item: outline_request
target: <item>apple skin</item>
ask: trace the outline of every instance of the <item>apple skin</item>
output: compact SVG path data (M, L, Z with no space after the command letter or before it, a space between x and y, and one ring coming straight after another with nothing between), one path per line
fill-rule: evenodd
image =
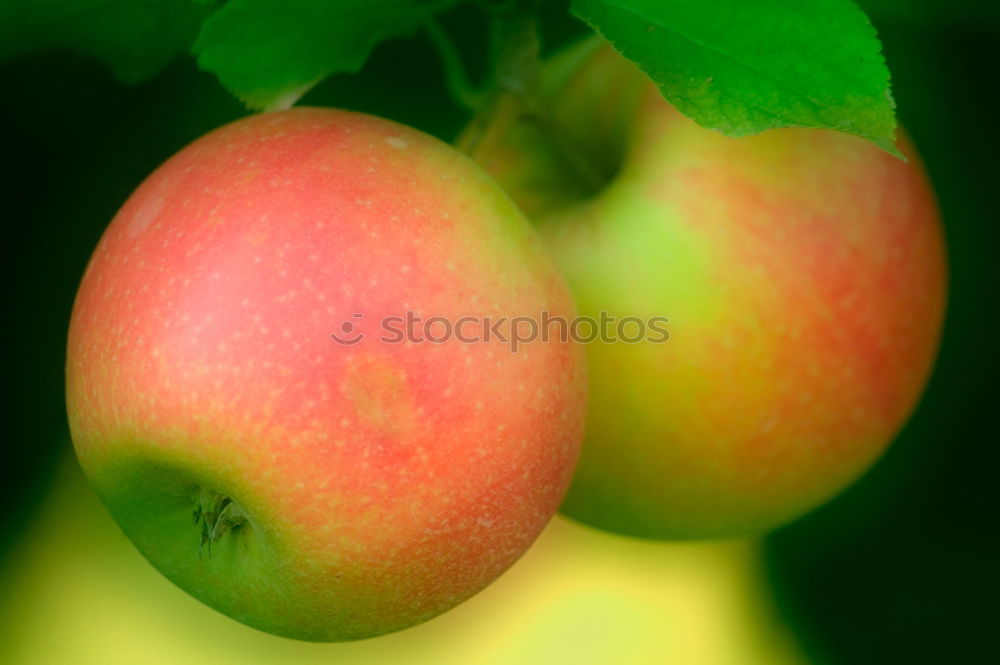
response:
M572 299L537 234L513 203L479 167L451 147L416 130L367 115L326 109L295 109L249 117L209 133L172 157L141 184L106 230L83 277L72 316L68 342L67 403L73 441L81 465L102 501L143 555L173 582L210 606L244 623L280 635L319 642L358 639L398 630L443 612L487 586L525 551L559 507L579 452L586 390L583 352L571 343L528 344L515 354L503 343L381 343L379 320L411 310L425 316L574 314ZM368 337L351 346L332 341L346 320Z
M914 409L930 372L941 332L946 290L946 262L941 225L931 190L912 147L904 145L908 164L859 138L827 130L780 129L737 140L703 128L676 111L639 69L602 43L587 41L557 56L543 72L541 119L503 117L460 138L537 224L573 291L581 316L669 316L667 343L594 343L587 346L590 396L582 457L562 510L574 519L603 529L648 538L700 538L764 532L792 520L834 496L873 464Z

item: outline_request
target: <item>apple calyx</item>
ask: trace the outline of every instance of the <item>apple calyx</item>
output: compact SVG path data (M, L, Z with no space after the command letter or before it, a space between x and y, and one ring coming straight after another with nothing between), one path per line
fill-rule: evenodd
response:
M219 540L229 532L236 532L247 523L247 516L244 510L230 497L206 488L200 488L194 499L193 519L200 532L199 556L204 555L211 558L211 545Z

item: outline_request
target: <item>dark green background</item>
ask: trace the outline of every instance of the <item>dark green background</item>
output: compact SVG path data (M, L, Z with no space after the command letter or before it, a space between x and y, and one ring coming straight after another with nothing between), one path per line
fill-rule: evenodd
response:
M859 483L831 504L768 538L769 566L782 608L817 663L969 663L994 654L1000 580L998 416L1000 412L1000 346L996 339L1000 254L1000 218L993 203L1000 190L1000 136L995 130L1000 112L995 63L1000 31L995 2L872 0L868 3L884 43L901 119L923 155L943 211L951 263L949 312L940 359L923 403L887 456ZM142 178L187 142L246 111L210 77L198 71L189 57L179 60L152 81L135 86L120 85L99 63L68 53L46 52L0 64L2 151L0 186L7 238L4 244L7 403L9 407L0 459L0 559L19 536L48 487L55 461L69 450L62 392L65 334L75 289L88 257L105 225ZM449 139L467 118L445 94L436 55L421 36L383 44L359 76L332 78L310 93L302 102L360 109L393 118ZM475 11L460 9L445 17L472 62L480 62L485 25ZM545 24L546 46L553 48L584 29L553 2Z

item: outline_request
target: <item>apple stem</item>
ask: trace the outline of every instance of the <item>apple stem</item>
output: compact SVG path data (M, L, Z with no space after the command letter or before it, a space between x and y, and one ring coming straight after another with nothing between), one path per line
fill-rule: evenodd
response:
M439 21L433 18L424 21L423 26L438 52L445 70L445 81L450 94L459 105L469 111L475 111L481 106L485 97L485 92L474 85L470 80L463 65L461 57L454 43Z
M494 6L491 16L491 42L493 66L493 80L488 92L481 96L469 128L455 145L459 150L474 158L478 146L490 136L505 133L506 128L523 117L535 115L537 110L540 62L540 43L537 16L536 0L523 0L504 3L504 7Z
M540 39L536 9L531 1L516 6L508 13L494 15L491 25L491 41L493 50L495 82L494 86L497 90L518 96L528 108L533 107L539 81L540 61Z

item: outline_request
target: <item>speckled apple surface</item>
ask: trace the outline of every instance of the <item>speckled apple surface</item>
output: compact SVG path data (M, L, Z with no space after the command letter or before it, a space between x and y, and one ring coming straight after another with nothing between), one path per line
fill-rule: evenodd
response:
M412 311L421 316L573 315L571 299L535 231L490 177L452 148L411 128L361 114L312 108L251 116L210 133L181 151L145 180L109 225L86 270L74 309L68 343L67 402L74 445L83 468L102 500L138 549L172 581L206 603L252 627L309 641L358 639L397 630L439 614L485 587L524 552L559 506L579 452L585 396L582 350L569 343L527 344L515 353L500 341L391 344L382 341L381 318ZM366 337L353 345L335 343L333 335Z
M736 140L702 128L677 112L639 70L605 46L590 41L557 57L546 73L544 108L552 110L543 129L529 121L485 133L474 154L535 220L570 283L581 314L669 318L670 339L664 344L589 344L590 397L586 436L579 467L562 510L580 521L614 531L651 538L695 538L767 531L817 506L851 483L879 457L911 413L927 380L938 346L946 294L946 260L938 211L918 159L907 144L908 164L858 138L830 131L783 128Z

